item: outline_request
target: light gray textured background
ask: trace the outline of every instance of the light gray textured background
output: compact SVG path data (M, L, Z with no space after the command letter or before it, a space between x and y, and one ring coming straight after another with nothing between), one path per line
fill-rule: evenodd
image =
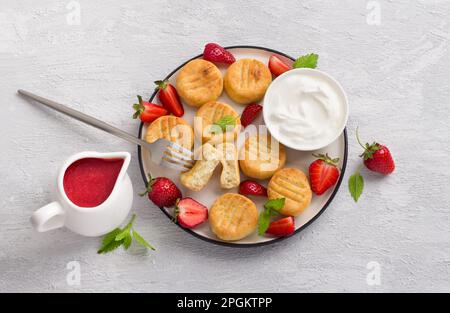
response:
M0 291L84 291L266 292L357 291L367 292L414 291L450 291L449 162L450 34L450 1L426 0L375 1L381 6L380 25L368 25L367 18L373 1L352 0L340 1L118 1L81 1L81 25L67 25L68 1L0 0L0 93L1 97L0 206ZM146 256L131 254L121 251L105 256L96 255L99 239L81 237L64 229L38 234L30 227L30 212L52 200L56 169L67 156L82 150L114 151L125 150L132 152L133 160L129 172L136 190L143 189L135 147L82 124L27 102L16 95L17 88L28 89L72 105L131 132L137 132L138 123L130 119L131 107L138 93L148 98L153 89L152 81L165 75L182 61L201 52L204 44L212 41L226 45L247 44L271 47L293 55L316 51L320 56L319 67L338 78L348 93L351 109L348 126L350 138L349 165L345 180L356 167L360 150L354 139L354 130L359 124L363 138L379 140L389 146L397 162L397 171L384 179L366 172L366 189L358 204L353 203L344 184L328 210L304 232L279 244L260 248L238 249L216 246L191 237L175 226L145 199L135 197L134 208L138 215L137 228L158 250ZM366 281L367 265L372 260L381 264L381 286L369 286ZM77 260L81 266L81 286L68 286L66 264Z

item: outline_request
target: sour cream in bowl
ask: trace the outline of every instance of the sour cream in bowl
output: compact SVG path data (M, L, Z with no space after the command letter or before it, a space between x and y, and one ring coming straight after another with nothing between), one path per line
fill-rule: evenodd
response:
M346 95L340 84L329 75L319 70L304 68L299 68L288 71L276 78L269 87L265 95L263 107L263 116L266 126L273 137L286 146L296 150L307 151L315 150L325 147L337 139L344 129L348 118L348 103Z

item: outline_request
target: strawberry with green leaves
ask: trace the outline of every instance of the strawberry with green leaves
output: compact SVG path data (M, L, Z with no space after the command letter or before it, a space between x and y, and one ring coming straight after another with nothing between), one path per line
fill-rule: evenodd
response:
M358 130L357 128L356 133L357 141L364 150L364 152L359 156L363 158L363 163L368 170L379 173L384 175L388 175L392 173L395 169L395 163L389 149L384 145L375 142L371 144L367 143L363 145L359 137ZM348 183L349 191L351 195L355 202L357 202L363 191L364 187L364 181L363 177L360 173L362 168L362 164L354 174L350 176Z
M150 123L162 116L169 114L169 112L164 108L156 104L142 101L144 100L142 98L139 94L137 97L138 99L138 103L134 104L133 107L135 111L133 118L134 119L140 118L141 121L145 123Z
M327 191L330 188L335 185L340 175L339 169L337 168L337 164L340 158L332 158L327 155L329 154L320 154L318 155L312 154L318 159L311 163L309 168L309 172L311 187L312 191L317 195L321 195Z
M356 134L358 143L365 151L360 155L364 160L364 164L369 170L380 173L386 175L391 174L395 169L395 164L392 156L389 149L384 145L374 142L371 144L367 143L364 145L361 143L357 128Z
M280 198L276 199L271 199L266 202L264 206L264 210L260 214L258 224L258 234L261 235L267 234L278 237L289 236L295 232L295 219L291 216L285 217L271 222L270 219L275 216L279 215L279 211L284 207L285 202L285 198Z
M176 117L180 117L184 115L184 109L179 97L176 88L166 80L158 80L154 82L156 85L156 89L155 89L158 93L158 98L164 108L166 109Z
M147 190L140 195L143 196L148 193L148 198L156 205L159 207L170 207L176 204L176 201L182 197L182 194L180 190L173 181L166 177L159 177L153 178L149 174L149 182L147 186Z
M258 223L258 233L260 236L264 235L269 227L271 218L278 215L280 210L284 207L285 203L285 198L279 198L277 199L271 199L267 201L264 205L264 210L260 212Z

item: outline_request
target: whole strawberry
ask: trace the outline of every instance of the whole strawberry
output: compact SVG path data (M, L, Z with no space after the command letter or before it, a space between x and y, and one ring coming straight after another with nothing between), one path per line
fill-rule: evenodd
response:
M262 110L262 106L258 104L248 104L241 115L241 123L244 128L248 126L248 125L252 123Z
M148 198L156 205L159 207L170 207L175 205L176 201L182 197L182 193L172 180L168 178L164 177L160 177L152 178L150 175L150 180L147 186L147 191L140 196L143 196L148 193Z
M231 64L235 62L236 61L234 56L228 51L226 49L215 43L209 43L205 45L203 56L203 59L213 62L220 63Z
M375 142L371 144L367 143L364 146L359 139L358 131L357 129L356 134L358 142L365 151L359 156L364 158L364 164L369 170L383 174L387 175L393 172L395 168L395 164L391 154L388 148L384 145Z

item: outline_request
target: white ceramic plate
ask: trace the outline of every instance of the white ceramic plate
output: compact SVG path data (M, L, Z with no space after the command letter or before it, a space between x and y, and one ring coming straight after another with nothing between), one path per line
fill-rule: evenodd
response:
M315 220L331 203L341 184L347 161L347 137L345 129L338 139L325 148L316 151L302 152L287 148L287 158L286 167L296 167L307 173L309 164L315 159L311 153L327 153L331 156L340 158L339 165L341 172L340 178L334 188L330 189L320 197L313 195L311 205L299 216L295 218L296 232L297 233ZM139 164L145 184L148 182L147 173L151 173L153 177L164 176L171 178L181 190L184 197L191 197L209 207L218 196L226 192L238 192L238 188L225 191L219 185L220 165L216 170L208 185L201 192L194 192L182 187L178 175L174 175L164 167L154 166L150 159L149 152L138 147ZM279 238L267 236L258 236L257 232L241 240L233 242L225 242L216 237L209 228L210 223L206 222L193 230L183 229L197 237L210 242L237 247L245 247L273 243L292 236ZM232 52L237 59L246 58L258 59L267 65L270 55L276 54L289 64L293 63L293 58L283 53L268 48L248 46L225 47ZM219 100L233 106L240 115L245 106L234 103L224 91ZM183 103L185 111L183 118L192 125L196 109ZM183 65L193 59L203 57L199 55L181 64L166 77L176 88L175 78L178 72ZM250 197L256 204L260 211L266 199L262 197ZM139 130L139 137L144 138L147 128L146 124L141 123ZM172 218L173 209L160 208L168 217ZM150 102L158 103L155 91L150 98ZM262 113L254 124L263 124ZM219 66L220 70L225 73L227 66ZM241 173L241 181L248 178ZM267 187L268 180L260 182Z

